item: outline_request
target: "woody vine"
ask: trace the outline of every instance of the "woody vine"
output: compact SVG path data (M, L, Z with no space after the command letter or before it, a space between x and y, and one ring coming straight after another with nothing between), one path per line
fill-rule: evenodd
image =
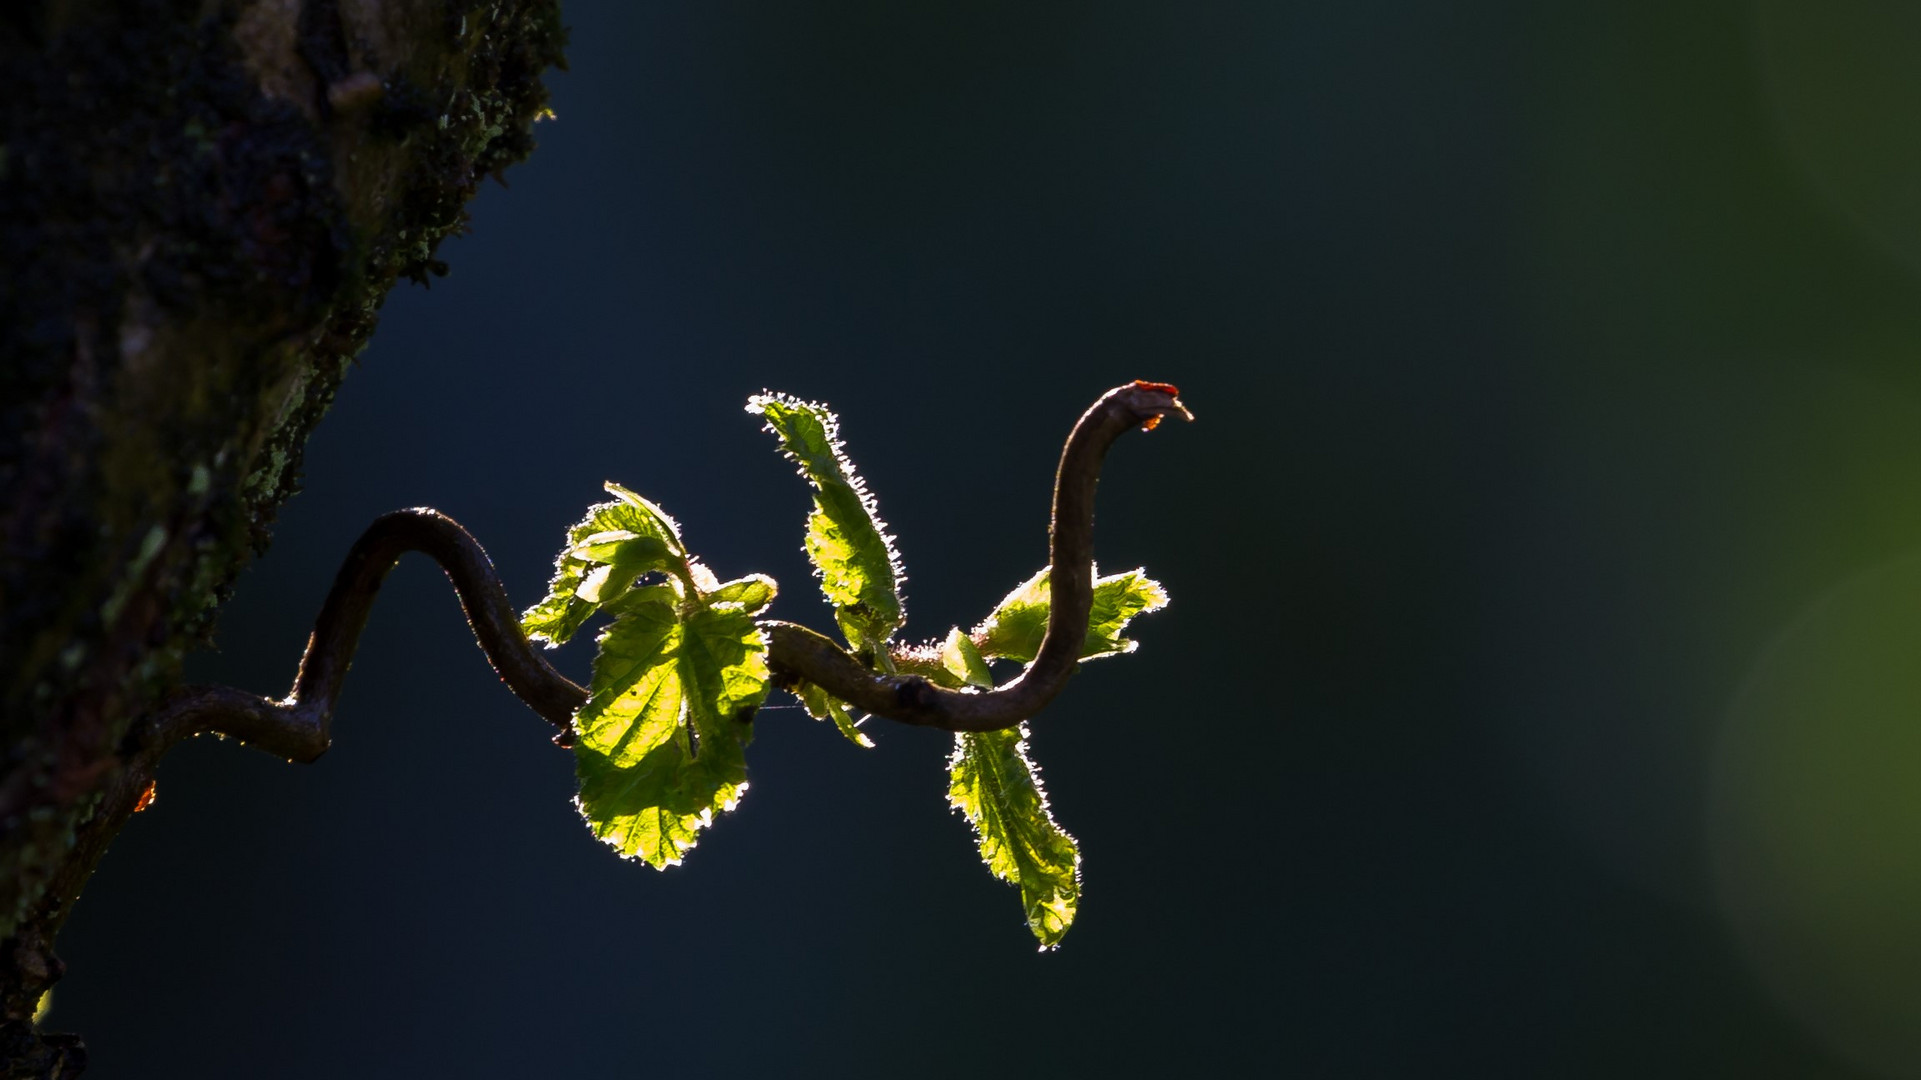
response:
M842 448L836 416L823 406L769 393L748 402L813 490L804 544L846 646L798 624L757 618L775 598L776 582L758 573L723 582L689 550L677 524L664 510L618 484L568 532L546 597L517 617L484 550L461 526L431 509L401 511L378 518L351 550L318 617L291 694L278 701L227 687L190 687L175 694L141 727L138 752L108 801L121 819L145 805L159 758L182 739L205 732L228 736L293 760L312 761L327 750L333 705L381 582L402 553L420 551L435 559L452 580L477 640L510 690L559 730L554 741L573 750L579 786L576 804L591 831L621 854L659 868L679 864L717 817L737 804L747 787L744 753L757 711L775 687L860 746L872 747L855 714L952 731L948 800L972 823L988 870L1019 888L1029 928L1045 949L1057 946L1077 915L1080 890L1078 844L1056 823L1027 748L1030 721L1057 695L1082 661L1134 651L1123 632L1134 617L1166 605L1166 591L1140 571L1097 577L1092 555L1093 498L1104 453L1125 431L1154 428L1166 416L1191 419L1172 385L1138 381L1108 391L1083 414L1068 437L1055 479L1048 565L1012 590L976 627L916 646L896 639L905 622L902 563L869 492ZM588 688L560 676L533 644L564 645L596 616L605 616ZM995 661L1023 665L1019 675L997 684Z

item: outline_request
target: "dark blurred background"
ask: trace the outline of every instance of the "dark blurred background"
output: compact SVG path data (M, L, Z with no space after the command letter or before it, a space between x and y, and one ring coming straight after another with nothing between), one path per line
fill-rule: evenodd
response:
M1120 443L1104 482L1097 547L1107 569L1146 565L1175 601L1138 625L1139 654L1091 666L1034 729L1057 814L1085 851L1083 913L1059 952L1036 954L1013 889L990 880L943 798L946 736L874 723L880 749L862 753L794 709L762 714L747 799L668 873L618 861L575 818L570 759L489 673L439 572L415 558L390 578L339 709L333 753L307 768L204 739L169 758L154 807L124 832L71 921L51 1023L89 1036L98 1078L1185 1074L1899 1077L1921 1074L1921 7L1865 0L1509 3L622 3L569 0L572 45L538 155L480 198L447 280L401 291L318 435L271 552L243 580L195 677L280 693L342 553L375 514L410 504L442 508L484 540L521 605L538 597L564 530L613 478L658 499L722 576L769 571L785 586L775 615L830 626L798 548L807 496L741 405L764 387L831 402L907 558L912 637L970 624L1044 559L1047 489L1060 438L1097 392L1134 377L1177 381L1201 420ZM559 661L583 677L593 646L580 640Z

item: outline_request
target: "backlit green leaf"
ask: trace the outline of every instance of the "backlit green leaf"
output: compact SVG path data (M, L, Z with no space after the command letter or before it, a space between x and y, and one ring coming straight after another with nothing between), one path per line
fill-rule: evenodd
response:
M621 529L592 534L564 553L568 556L589 562L628 567L644 567L655 569L667 566L673 553L659 536L637 534L630 530Z
M755 615L763 611L771 604L777 593L777 586L773 578L760 574L755 574L721 584L702 599L709 605L728 604L738 604L746 614Z
M1079 853L1075 841L1054 822L1036 769L1026 753L1028 730L1024 724L1017 730L957 734L950 762L949 804L962 812L975 828L980 854L991 873L1020 887L1028 925L1044 949L1057 946L1075 918L1079 896Z
M556 646L569 640L598 607L623 593L635 577L650 571L662 571L679 576L687 575L687 558L675 522L655 505L610 481L605 487L617 500L591 506L583 520L568 530L567 544L558 557L547 596L523 614L520 625L529 638ZM601 574L602 566L619 567Z
M626 530L641 536L650 536L660 540L673 557L683 562L687 559L687 552L681 540L678 524L657 505L616 483L610 481L604 483L604 489L616 497L616 503L602 506L616 506L601 519L605 530Z
M824 407L785 395L763 394L750 399L747 409L766 419L766 428L778 437L783 454L795 462L814 489L814 509L809 518L804 546L815 567L828 601L836 608L836 622L851 645L884 658L886 642L905 620L900 588L904 579L897 553L876 512L875 501L849 461L838 438L838 419Z
M601 631L588 700L573 717L578 744L608 756L617 765L631 765L678 733L687 695L676 663L685 631L670 603L653 602L635 605Z
M638 575L632 568L608 564L594 566L575 591L575 596L591 604L600 605L610 603L626 592Z
M971 639L956 627L951 630L941 649L942 666L963 684L992 689L994 684L992 676L982 655Z
M745 788L744 744L752 737L750 720L769 690L764 637L741 602L682 611L665 588L655 586L617 607L621 614L601 633L589 700L575 715L577 772L581 783L578 805L593 832L628 857L638 857L658 868L678 863L715 814L732 808Z
M722 793L701 770L692 768L685 751L677 742L664 743L632 765L619 766L606 756L582 746L576 746L576 768L580 787L576 803L594 835L628 857L639 857L657 869L679 864L696 842L698 831L711 823L713 807L731 808L732 802L722 802Z
M1081 653L1082 660L1132 652L1138 644L1120 635L1135 616L1165 607L1168 601L1165 589L1139 569L1095 579L1088 631ZM1044 637L1050 606L1048 569L1044 569L1009 593L972 635L982 655L1031 663Z

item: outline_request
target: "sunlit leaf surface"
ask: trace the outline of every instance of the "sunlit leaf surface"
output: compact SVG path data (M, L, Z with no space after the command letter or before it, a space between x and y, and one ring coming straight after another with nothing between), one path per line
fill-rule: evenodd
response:
M1129 622L1139 614L1155 611L1167 605L1166 590L1139 570L1096 578L1087 634L1081 653L1082 660L1132 652L1138 643L1120 636ZM1009 593L971 636L986 657L1031 662L1037 654L1044 636L1050 608L1048 569L1044 569Z
M653 504L611 481L605 487L617 499L590 507L585 517L568 531L567 544L558 557L547 596L522 615L521 627L531 640L544 640L551 646L566 643L598 607L615 599L639 576L652 570L686 575L687 556L674 521Z
M1076 843L1053 819L1036 769L1025 753L1028 730L1024 724L1017 730L957 734L950 762L949 802L975 827L981 858L996 877L1019 886L1029 928L1045 949L1057 946L1074 920L1078 908L1080 855Z
M769 689L764 637L752 618L775 598L774 581L760 574L722 584L688 555L674 520L644 498L610 482L615 501L596 505L569 531L548 596L522 617L528 637L563 643L598 609L615 616L599 635L588 700L573 716L580 810L594 833L624 854L660 867L678 863L716 813L733 807L745 786L744 745L751 735L750 719ZM657 572L667 575L665 584L635 585L643 576Z
M942 667L962 684L983 688L990 688L995 684L983 656L971 639L956 627L951 630L941 649L940 656Z
M814 510L809 516L804 546L820 577L823 592L835 609L837 623L853 648L885 657L885 644L905 620L900 588L904 579L897 553L876 512L875 502L838 442L838 419L825 407L783 395L767 394L750 398L748 410L762 416L779 441L782 453L795 462L814 489Z
M727 604L739 606L740 610L749 615L758 615L771 604L777 593L777 586L773 578L760 574L754 574L722 584L705 596L703 601L711 606Z
M667 602L647 602L630 605L602 632L589 699L575 716L579 807L594 833L624 854L660 867L678 863L716 813L732 808L745 788L744 746L751 736L750 720L769 690L764 637L745 608L732 604L715 608L695 606L684 614Z

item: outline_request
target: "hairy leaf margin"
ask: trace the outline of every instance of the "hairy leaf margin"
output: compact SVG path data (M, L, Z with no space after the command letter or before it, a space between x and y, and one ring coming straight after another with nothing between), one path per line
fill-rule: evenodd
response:
M1076 841L1055 822L1037 768L1027 754L1028 727L1024 723L1016 729L977 733L957 733L949 765L949 804L964 815L976 831L978 849L985 865L996 877L1019 886L1029 928L1045 950L1057 947L1078 914L1081 856Z
M814 511L810 514L804 546L843 634L856 651L867 651L884 662L887 642L905 621L903 590L905 575L892 537L879 517L875 499L845 453L839 437L839 418L823 405L772 392L750 397L746 410L763 418L766 430L775 435L783 455L795 463L814 490Z

